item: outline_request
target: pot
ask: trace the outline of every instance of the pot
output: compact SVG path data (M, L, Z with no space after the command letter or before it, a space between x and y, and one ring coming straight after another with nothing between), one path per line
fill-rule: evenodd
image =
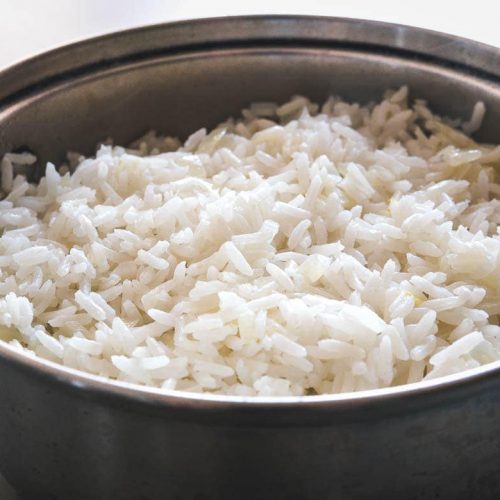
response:
M20 353L0 342L0 472L24 497L40 499L262 499L499 498L500 494L500 368L498 363L434 381L352 394L273 398L248 398L163 391L99 378ZM68 150L91 154L97 142L112 136L117 144L127 144L151 128L184 138L202 125L208 128L256 100L284 101L294 94L303 94L318 102L333 94L365 103L380 98L384 90L408 83L412 95L424 98L437 113L465 120L476 101L483 100L488 111L478 140L500 143L500 50L444 34L377 22L328 18L269 16L189 21L130 30L74 44L27 60L0 73L0 153L29 149L40 161L26 173L34 180L41 176L46 161L61 162Z

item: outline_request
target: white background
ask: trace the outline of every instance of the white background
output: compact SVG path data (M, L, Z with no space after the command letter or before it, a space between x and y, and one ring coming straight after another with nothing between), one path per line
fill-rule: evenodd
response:
M134 26L183 19L213 16L282 13L340 16L372 19L405 24L437 30L459 35L500 47L500 5L497 0L343 0L125 0L0 0L0 68L23 58L68 42Z

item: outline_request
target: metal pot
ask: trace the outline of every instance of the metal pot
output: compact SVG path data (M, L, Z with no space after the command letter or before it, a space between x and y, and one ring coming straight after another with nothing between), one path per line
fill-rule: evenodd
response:
M0 470L14 487L33 498L81 499L253 499L498 498L500 494L500 367L492 365L441 380L350 395L313 396L301 398L243 398L163 392L99 378L20 354L4 344L0 345ZM29 147L44 162L62 160L67 149L90 154L98 141L110 136L123 145L151 128L182 137L201 126L211 126L254 100L284 100L298 92L320 101L333 94L364 102L380 97L384 89L408 83L413 95L427 99L434 110L448 116L466 118L477 99L485 102L488 112L479 139L500 143L500 51L474 42L414 28L363 21L323 18L273 16L202 20L148 27L81 42L31 59L0 73L0 153Z

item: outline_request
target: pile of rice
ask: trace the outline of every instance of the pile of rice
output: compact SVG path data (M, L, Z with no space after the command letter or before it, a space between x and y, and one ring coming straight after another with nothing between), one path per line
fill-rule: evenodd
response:
M7 154L2 161L3 200L0 204L0 337L21 351L105 377L172 390L252 396L276 396L347 392L411 383L473 368L500 359L500 238L497 227L500 220L500 186L495 181L495 168L500 162L500 147L476 144L453 123L434 116L422 101L408 102L406 87L387 94L381 103L364 107L331 97L321 108L300 96L281 106L270 103L253 104L239 120L229 120L212 131L198 130L184 142L149 134L130 149L102 145L94 158L72 158L74 164L57 169L49 162L45 176L37 186L12 173L17 166L36 161L30 154ZM485 107L479 102L462 130L471 132L479 126Z

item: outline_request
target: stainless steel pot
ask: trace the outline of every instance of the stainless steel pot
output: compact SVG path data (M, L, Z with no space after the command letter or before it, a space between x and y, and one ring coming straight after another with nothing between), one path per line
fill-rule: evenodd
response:
M500 492L500 374L498 366L486 366L472 373L432 382L347 396L253 399L168 393L100 379L40 360L26 357L0 344L0 470L17 489L34 498L81 499L248 499L499 498ZM201 126L209 127L254 100L284 100L298 92L320 101L332 93L363 102L379 97L384 89L408 83L414 96L425 97L436 111L454 117L466 117L477 100L485 101L488 111L479 139L500 143L500 50L446 35L408 27L365 21L322 18L272 16L202 20L148 27L107 36L66 47L31 59L0 73L0 153L28 147L42 160L60 161L68 149L89 154L98 141L110 136L123 145L151 128L183 136Z

